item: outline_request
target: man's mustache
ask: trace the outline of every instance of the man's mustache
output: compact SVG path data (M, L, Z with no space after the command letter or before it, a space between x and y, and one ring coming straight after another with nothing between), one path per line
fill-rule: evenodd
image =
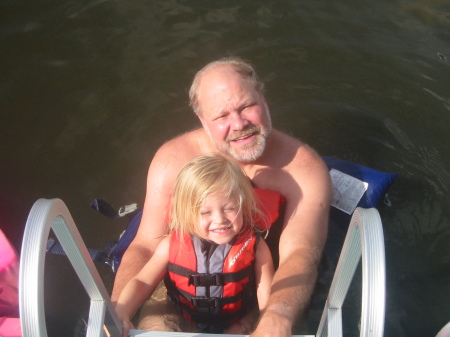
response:
M249 127L241 131L235 131L230 135L226 138L226 141L232 141L247 135L254 134L259 134L261 130L259 126L253 125L254 126L249 126Z

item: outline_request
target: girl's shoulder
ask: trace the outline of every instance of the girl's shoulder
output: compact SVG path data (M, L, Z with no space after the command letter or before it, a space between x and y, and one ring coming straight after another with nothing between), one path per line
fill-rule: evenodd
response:
M162 248L167 249L169 248L171 243L172 233L170 233L163 238L158 245L157 250L161 247Z

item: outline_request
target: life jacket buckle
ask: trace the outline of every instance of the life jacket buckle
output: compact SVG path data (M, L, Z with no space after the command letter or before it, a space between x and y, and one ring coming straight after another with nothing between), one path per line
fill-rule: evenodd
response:
M224 282L224 280L222 274L209 274L203 273L205 274L193 274L189 276L189 280L188 285L193 285L196 287L220 286L223 286Z
M194 307L195 307L216 308L221 307L220 300L219 298L214 298L204 297L194 296L191 298L191 302Z

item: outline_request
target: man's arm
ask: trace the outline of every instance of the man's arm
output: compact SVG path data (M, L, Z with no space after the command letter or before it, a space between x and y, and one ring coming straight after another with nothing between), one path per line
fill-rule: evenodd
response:
M156 287L163 277L166 272L169 259L169 253L170 237L166 236L166 238L161 241L152 257L135 277L130 280L123 289L118 300L115 308L118 316L123 325L123 335L128 337L128 332L133 326L130 320L135 313L146 299L153 293Z
M183 151L183 145L186 146L186 141L182 141L180 137L166 143L158 150L153 159L149 168L147 180L147 189L141 222L138 230L136 236L124 254L116 276L111 299L113 303L115 303L126 283L138 273L152 256L156 249L159 243L167 232L167 225L165 222L165 214L166 208L173 185L177 175L183 164L187 161L186 156L187 151Z
M261 318L257 328L252 336L290 336L292 327L295 321L301 319L306 310L317 279L318 267L327 235L329 206L331 195L331 184L328 169L318 156L308 148L299 151L302 159L299 164L295 164L288 169L289 176L296 181L300 190L295 192L285 191L287 204L283 230L280 239L279 247L280 259L279 267L275 274L271 289L271 293L267 307Z

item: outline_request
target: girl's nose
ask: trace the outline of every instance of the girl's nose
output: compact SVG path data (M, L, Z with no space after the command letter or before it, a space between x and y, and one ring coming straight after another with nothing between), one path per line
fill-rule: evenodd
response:
M223 212L219 211L215 212L214 213L213 218L213 222L219 224L223 224L226 220L224 219L226 219Z

